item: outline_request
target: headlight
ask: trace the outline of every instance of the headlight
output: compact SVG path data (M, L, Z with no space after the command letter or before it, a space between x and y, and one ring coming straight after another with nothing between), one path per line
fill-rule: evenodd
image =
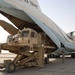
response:
M23 39L24 38L19 38L18 41L20 42L27 43L27 40Z
M22 41L22 38L17 39L20 41Z

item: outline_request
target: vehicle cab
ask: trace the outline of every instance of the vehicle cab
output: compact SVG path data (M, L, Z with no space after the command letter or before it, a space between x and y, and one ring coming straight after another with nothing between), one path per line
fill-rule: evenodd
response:
M14 44L16 45L17 44L26 46L30 46L33 47L33 45L37 45L38 43L38 33L34 30L30 28L24 28L21 32L21 30L17 32L19 33L14 36L10 36L12 35L8 36L7 40L9 41L7 41L9 45L10 43L11 45Z

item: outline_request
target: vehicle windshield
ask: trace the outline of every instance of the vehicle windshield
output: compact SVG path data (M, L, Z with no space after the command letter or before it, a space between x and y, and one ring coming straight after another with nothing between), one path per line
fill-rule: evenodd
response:
M29 33L28 29L27 31L22 31L21 36L22 37L28 37Z

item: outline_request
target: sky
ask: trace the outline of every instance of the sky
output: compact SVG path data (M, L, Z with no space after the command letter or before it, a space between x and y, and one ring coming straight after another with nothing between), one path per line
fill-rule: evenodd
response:
M68 33L72 31L75 31L75 0L38 0L39 2L40 7L43 13L45 14L53 21L65 32ZM1 34L0 38L0 42L4 42L6 40L7 36L8 35L9 35L1 26L0 29L0 36ZM0 19L8 21L7 19L0 14Z
M65 32L67 33L73 31L75 31L75 0L38 0L41 7L43 13L44 13L52 20Z

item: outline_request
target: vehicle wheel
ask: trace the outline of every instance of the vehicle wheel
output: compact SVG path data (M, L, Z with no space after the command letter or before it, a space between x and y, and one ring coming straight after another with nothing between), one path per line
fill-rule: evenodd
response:
M5 68L5 72L10 73L14 72L15 70L15 64L11 62L10 62L6 64Z
M48 64L49 62L49 58L47 56L45 59L45 64Z

